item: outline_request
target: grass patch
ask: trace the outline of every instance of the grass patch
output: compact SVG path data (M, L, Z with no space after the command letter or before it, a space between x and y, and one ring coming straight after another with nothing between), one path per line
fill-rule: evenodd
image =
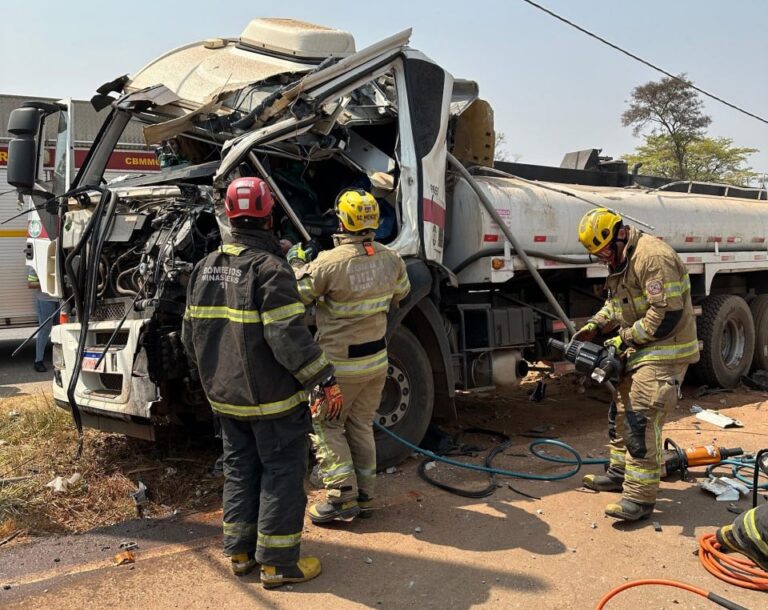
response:
M19 530L29 535L77 532L114 524L140 515L131 493L137 490L138 481L142 481L148 489L149 502L141 507L142 516L160 517L172 514L176 510L187 511L215 506L218 502L217 490L222 481L208 479L205 475L217 457L214 445L194 445L189 441L152 443L115 434L86 430L83 455L76 460L77 434L69 413L55 406L49 394L39 393L0 400L0 467L0 541ZM57 475L67 479L77 472L83 477L64 492L57 493L45 485Z

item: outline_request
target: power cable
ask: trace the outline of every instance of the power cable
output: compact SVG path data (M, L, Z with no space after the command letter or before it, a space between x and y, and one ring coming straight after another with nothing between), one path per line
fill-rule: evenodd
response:
M659 72L695 90L700 93L733 109L763 123L768 124L768 120L727 101L697 86L630 52L594 33L565 18L549 9L531 0L521 0L524 2L544 12L558 20L568 25L593 38L654 70Z

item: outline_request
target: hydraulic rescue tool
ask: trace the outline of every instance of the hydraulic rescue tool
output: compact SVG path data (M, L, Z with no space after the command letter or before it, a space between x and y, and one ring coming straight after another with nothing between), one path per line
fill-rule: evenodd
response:
M679 471L681 478L685 480L688 468L694 467L716 465L729 458L745 454L742 448L726 448L709 445L696 446L683 449L668 437L664 442L664 457L662 471L662 478Z
M623 366L614 347L605 347L594 343L572 340L567 343L550 338L547 345L552 349L561 352L567 360L575 364L576 371L582 373L600 384L618 381L623 370Z

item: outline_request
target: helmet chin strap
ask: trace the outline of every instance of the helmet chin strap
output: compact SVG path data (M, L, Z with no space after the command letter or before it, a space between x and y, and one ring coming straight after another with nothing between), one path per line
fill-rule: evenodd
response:
M612 259L609 263L609 267L613 273L614 272L621 268L626 259L623 256L625 249L619 254L619 243L622 243L625 247L628 240L628 232L627 227L623 226L616 232L616 235L610 246L613 254Z

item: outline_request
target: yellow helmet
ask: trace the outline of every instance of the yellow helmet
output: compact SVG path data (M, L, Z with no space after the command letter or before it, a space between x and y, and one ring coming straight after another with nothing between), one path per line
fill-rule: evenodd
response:
M611 243L614 237L616 226L623 222L620 215L606 208L596 208L587 212L582 218L579 224L578 231L579 240L588 252L595 254Z
M379 225L379 206L374 196L362 189L349 189L344 191L338 196L335 206L335 212L345 232L358 232L377 229Z

